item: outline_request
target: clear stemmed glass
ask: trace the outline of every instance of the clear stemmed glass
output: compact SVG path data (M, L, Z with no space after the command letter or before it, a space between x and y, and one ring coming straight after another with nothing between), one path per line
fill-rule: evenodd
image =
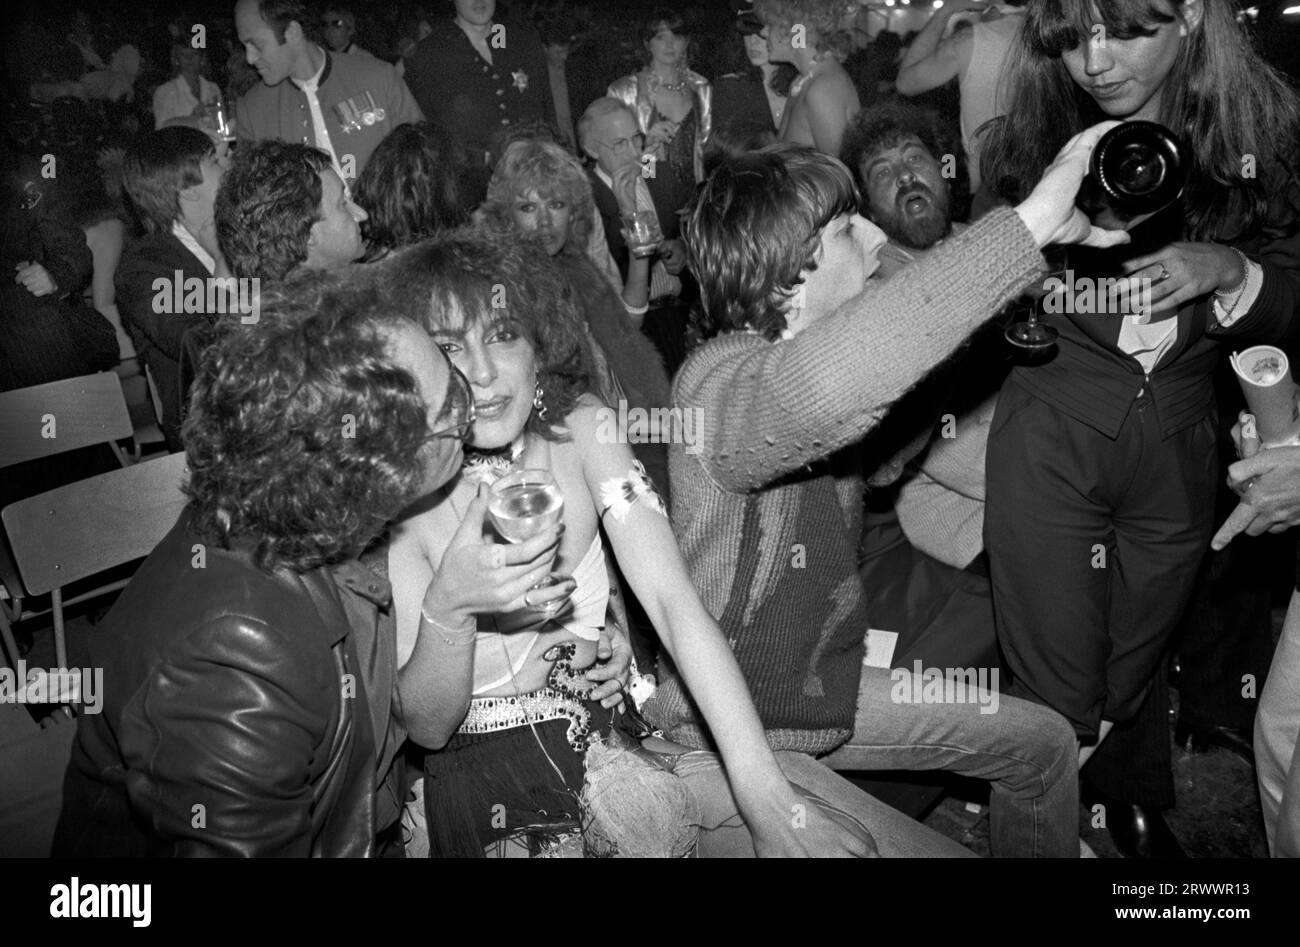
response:
M563 520L564 497L550 471L540 469L526 469L511 473L497 481L492 487L489 503L489 514L498 533L510 543L523 543ZM529 607L552 615L563 606L565 598ZM553 573L544 581L535 585L534 589L549 587L565 577Z
M1021 297L1011 307L1013 313L1022 318L1005 328L1004 335L1009 343L1023 350L1034 352L1046 351L1056 344L1059 334L1056 329L1039 321L1039 310L1049 282L1045 279L1038 290ZM1045 251L1049 264L1049 277L1065 277L1067 263L1064 251L1058 246Z
M1042 351L1056 344L1059 334L1056 329L1038 321L1038 307L1036 301L1016 303L1014 309L1025 318L1006 327L1004 334L1008 342L1020 348L1033 351Z

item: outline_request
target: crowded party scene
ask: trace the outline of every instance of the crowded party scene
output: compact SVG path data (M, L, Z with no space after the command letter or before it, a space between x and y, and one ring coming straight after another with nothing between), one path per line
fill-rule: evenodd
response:
M187 856L436 858L729 857L1256 860L1300 856L1300 360L1300 139L1300 0L50 0L13 9L4 35L0 327L0 856L75 859ZM73 880L49 910L94 917Z

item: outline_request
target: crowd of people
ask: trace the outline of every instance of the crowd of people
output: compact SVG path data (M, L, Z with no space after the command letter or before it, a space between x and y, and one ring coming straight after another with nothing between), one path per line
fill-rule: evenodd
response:
M591 8L448 0L379 24L361 4L236 0L227 29L189 13L170 23L167 79L143 93L139 49L108 51L83 14L73 19L60 71L23 76L30 99L152 103L152 123L119 124L88 189L40 173L38 153L13 164L1 241L17 278L5 292L0 388L18 388L138 362L153 392L165 449L188 455L187 509L94 631L90 663L105 670L104 713L79 717L54 852L67 855L971 855L969 850L865 793L841 773L943 770L987 783L994 856L1079 857L1081 804L1102 806L1115 847L1134 858L1185 854L1161 813L1175 805L1170 732L1171 683L1179 692L1178 744L1229 749L1254 763L1271 853L1300 856L1300 599L1294 599L1274 654L1269 601L1295 546L1249 538L1300 524L1300 441L1260 445L1227 362L1233 349L1300 341L1300 96L1282 69L1262 57L1232 0L947 0L908 38L881 28L884 7L847 0L734 0L705 15L689 6L642 11L627 60L596 53ZM1075 204L1099 140L1134 119L1161 124L1182 140L1188 177L1178 198L1126 230L1101 228ZM1150 289L1147 319L1048 306L1043 300L1066 273L1073 282L1135 280ZM1050 353L1016 352L1002 330L1026 311L1056 332ZM533 483L530 531L511 536L502 497ZM90 473L83 460L29 470L13 490Z

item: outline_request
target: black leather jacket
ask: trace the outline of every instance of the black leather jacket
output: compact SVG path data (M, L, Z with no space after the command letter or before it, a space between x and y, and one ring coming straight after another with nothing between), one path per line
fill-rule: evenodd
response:
M377 771L392 692L367 696L375 665L387 666L393 652L376 653L376 642L387 642L381 617L390 601L388 584L356 561L300 574L282 570L270 575L253 566L249 549L221 550L187 531L188 510L137 573L103 623L92 634L92 665L104 669L102 713L81 716L64 788L64 806L54 844L55 855L367 856L374 852Z

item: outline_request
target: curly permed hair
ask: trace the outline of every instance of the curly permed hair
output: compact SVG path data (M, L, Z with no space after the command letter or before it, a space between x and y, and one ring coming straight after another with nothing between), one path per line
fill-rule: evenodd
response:
M215 202L214 214L219 244L233 273L238 277L279 281L307 259L311 227L319 220L323 188L321 175L333 166L326 152L301 144L267 140L240 145L224 175Z
M428 434L427 409L412 375L394 362L380 327L405 321L388 313L376 275L359 266L332 274L310 273L267 295L256 324L227 323L200 363L182 433L191 473L186 491L195 512L194 527L224 547L234 540L254 542L256 563L267 571L282 566L301 572L358 555L394 516L417 497L425 475L422 449Z
M558 196L568 202L570 208L569 231L563 252L574 255L585 254L594 214L594 200L589 179L579 160L559 144L535 139L512 142L506 149L492 175L483 209L496 230L505 230L513 227L512 206L516 199L535 189L543 200Z
M511 319L533 348L548 417L544 422L537 411L531 413L524 429L551 441L567 440L561 425L582 394L593 391L594 360L586 327L562 265L551 258L536 238L520 238L517 232L487 229L460 228L404 250L373 266L386 286L390 311L433 332L478 319L491 324Z
M851 32L842 28L841 24L850 9L856 9L856 3L843 0L754 0L754 12L766 26L788 28L801 25L814 31L817 35L816 52L830 52L842 63L852 51L853 41Z

